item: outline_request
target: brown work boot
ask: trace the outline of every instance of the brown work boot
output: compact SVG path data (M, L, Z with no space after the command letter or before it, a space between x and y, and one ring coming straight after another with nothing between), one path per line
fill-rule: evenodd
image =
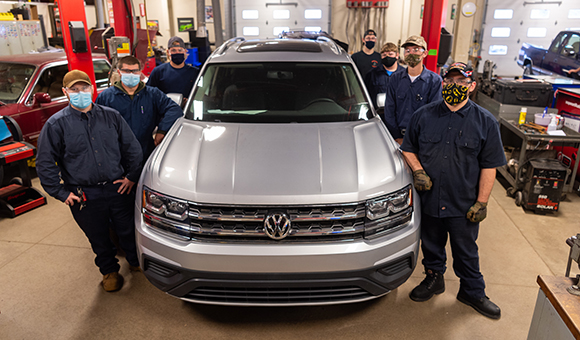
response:
M131 266L130 264L129 268L130 272L142 272L141 268L139 267L141 266Z
M122 288L124 280L122 276L117 272L113 272L105 275L103 277L102 285L105 291L110 292L118 291Z

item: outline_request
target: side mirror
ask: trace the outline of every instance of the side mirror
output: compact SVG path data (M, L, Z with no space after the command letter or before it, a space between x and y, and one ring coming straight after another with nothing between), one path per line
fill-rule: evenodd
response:
M568 56L572 57L576 54L574 49L572 48L565 47L564 49L564 53Z
M386 93L381 93L377 94L376 103L377 101L377 108L384 108L386 99Z
M47 93L35 93L34 96L34 102L37 103L41 104L44 103L50 103L51 101L51 96Z

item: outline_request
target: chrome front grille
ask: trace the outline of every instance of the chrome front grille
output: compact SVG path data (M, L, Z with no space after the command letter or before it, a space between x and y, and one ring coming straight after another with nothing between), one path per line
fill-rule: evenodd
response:
M277 208L261 207L231 207L198 205L190 204L189 218L191 225L191 235L193 239L208 240L221 240L236 241L257 240L272 241L267 235L264 229L264 219L273 211L285 213L291 221L291 229L288 235L283 241L288 242L313 241L322 238L331 241L358 238L362 237L364 231L366 208L364 203L331 206L311 207L298 206Z

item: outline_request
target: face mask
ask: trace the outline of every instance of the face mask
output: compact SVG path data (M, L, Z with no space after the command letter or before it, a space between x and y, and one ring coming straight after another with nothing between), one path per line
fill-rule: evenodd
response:
M405 62L411 67L416 67L421 61L421 55L411 54L407 54L405 57Z
M128 87L132 88L138 85L140 81L140 74L128 74L122 73L121 76L122 83Z
M398 59L394 57L390 57L388 56L382 59L381 60L383 65L387 67L391 67L397 60Z
M71 105L82 110L83 109L87 108L92 102L92 93L90 92L80 92L76 93L69 93L69 98Z
M178 65L183 63L185 59L185 54L183 53L174 53L176 54L171 54L171 61L176 64Z
M442 91L443 99L449 104L454 106L459 104L466 100L468 95L469 87L460 85L453 83L444 86Z
M368 49L373 49L375 45L375 42L373 41L365 41L365 47Z

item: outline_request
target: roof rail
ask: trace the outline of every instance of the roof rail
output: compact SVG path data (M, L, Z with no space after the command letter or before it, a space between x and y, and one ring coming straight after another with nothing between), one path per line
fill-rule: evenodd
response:
M230 39L224 43L215 51L215 55L220 55L224 54L226 50L234 44L240 42L245 41L245 38L243 37L236 37L231 39Z
M341 55L342 54L341 50L343 49L337 45L335 41L328 37L324 36L318 36L316 39L317 42L324 42L328 44L333 53L337 55Z

